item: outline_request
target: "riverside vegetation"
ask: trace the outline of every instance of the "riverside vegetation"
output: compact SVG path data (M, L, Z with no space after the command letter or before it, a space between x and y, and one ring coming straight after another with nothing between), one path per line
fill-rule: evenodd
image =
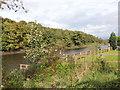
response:
M115 70L113 70L114 68L102 58L100 57L96 57L95 61L98 61L95 63L75 63L75 58L69 57L68 59L68 63L64 63L60 60L59 56L60 55L55 53L58 53L65 48L62 47L64 47L81 46L89 43L90 44L95 42L99 44L104 43L105 43L105 41L89 34L84 33L79 31L73 31L58 29L48 28L34 22L31 22L27 23L24 21L16 22L12 20L8 19L3 19L2 17L2 30L3 28L2 37L3 51L16 51L23 50L23 48L26 52L26 54L25 58L30 62L30 66L29 70L24 70L22 71L18 70L14 70L12 71L3 78L3 88L103 88L101 87L108 88L115 88L119 87L118 81L118 77L117 77L119 73ZM88 58L84 58L85 61ZM93 58L90 60L93 61Z
M49 57L49 61L47 58L46 62L32 66L29 70L25 71L14 70L9 73L6 78L3 82L4 88L99 88L118 88L119 86L119 78L118 80L119 73L116 69L118 68L118 63L107 63L106 61L112 60L116 60L117 61L118 56L113 56L115 57L109 56L108 56L103 59L100 57L87 57L83 59L77 59L77 61L85 61L85 63L79 63L75 64L75 59L69 57L68 62L69 63L64 63L57 57L55 57L51 59ZM106 52L107 54L118 53L117 51L109 51L111 52ZM92 63L87 63L88 59L90 61L97 61Z

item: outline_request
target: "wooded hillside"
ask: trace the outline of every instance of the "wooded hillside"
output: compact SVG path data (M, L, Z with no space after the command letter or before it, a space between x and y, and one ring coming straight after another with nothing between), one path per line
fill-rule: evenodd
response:
M84 33L85 32L78 31L74 31L58 29L53 28L45 27L40 24L38 24L39 27L39 31L43 33L43 37L44 41L49 45L47 46L53 46L55 45L61 47L67 47L76 46L80 46L91 43L101 43L105 42L103 40L96 37L92 35ZM29 47L29 45L27 43L27 35L30 34L31 29L34 27L33 24L37 24L36 22L28 22L28 23L24 21L21 21L17 22L7 18L1 18L2 20L2 50L5 51L17 51L23 49L27 47Z

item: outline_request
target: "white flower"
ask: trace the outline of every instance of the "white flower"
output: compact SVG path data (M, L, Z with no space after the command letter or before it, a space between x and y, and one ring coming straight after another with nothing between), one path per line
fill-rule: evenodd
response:
M1 88L5 86L1 85Z

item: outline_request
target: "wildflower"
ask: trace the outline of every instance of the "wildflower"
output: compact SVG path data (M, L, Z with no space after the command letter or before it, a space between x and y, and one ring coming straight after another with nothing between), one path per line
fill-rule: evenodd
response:
M5 86L1 85L1 89L2 88Z

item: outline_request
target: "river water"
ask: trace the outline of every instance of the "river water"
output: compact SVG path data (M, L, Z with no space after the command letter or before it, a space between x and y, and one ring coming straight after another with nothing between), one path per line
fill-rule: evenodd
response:
M6 55L2 56L2 61L3 71L4 73L10 71L14 69L18 69L20 64L27 64L28 63L27 60L25 60L23 56L26 54L15 54L13 55ZM89 47L85 47L87 48L78 49L66 50L63 52L62 52L61 56L63 56L67 54L68 55L76 54L80 52L84 52L89 50L91 48ZM103 49L108 47L110 45L101 45L100 47Z

